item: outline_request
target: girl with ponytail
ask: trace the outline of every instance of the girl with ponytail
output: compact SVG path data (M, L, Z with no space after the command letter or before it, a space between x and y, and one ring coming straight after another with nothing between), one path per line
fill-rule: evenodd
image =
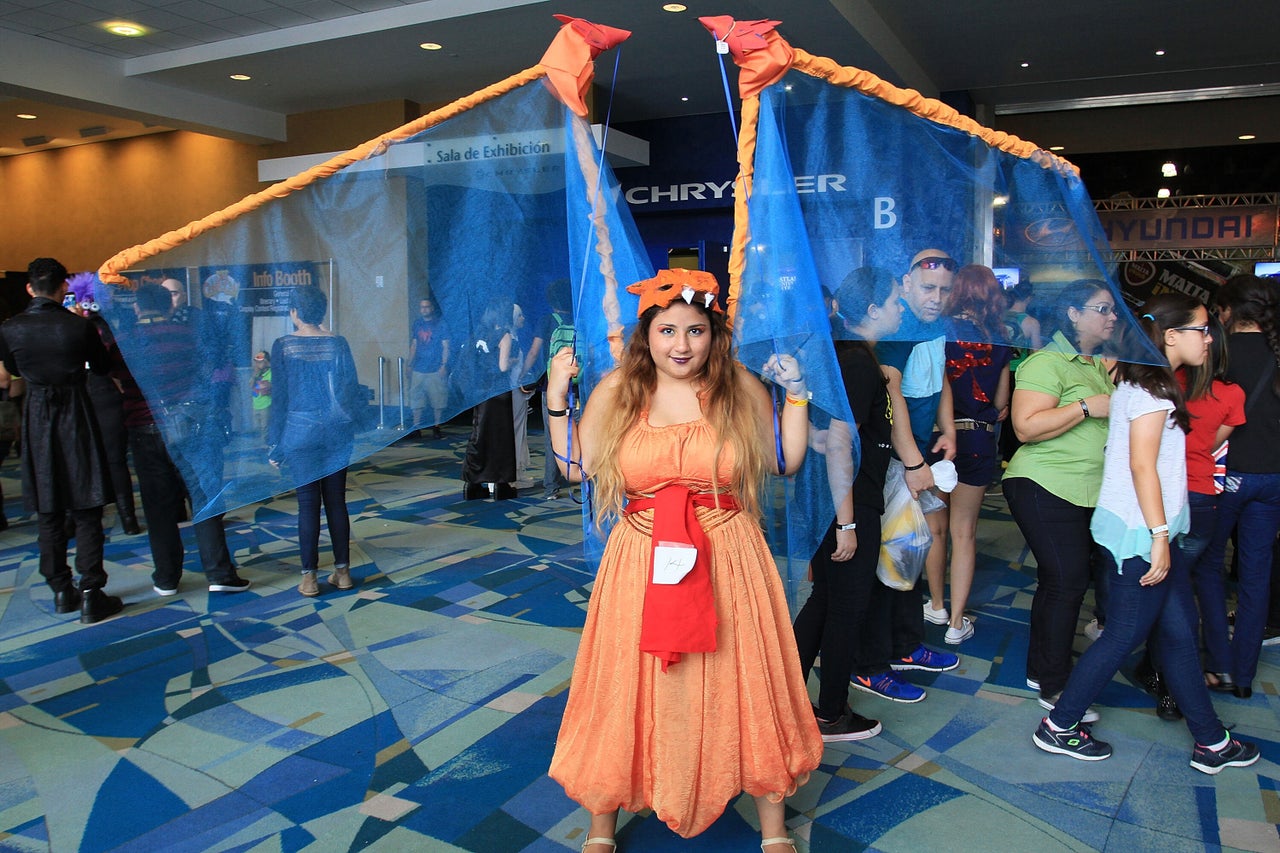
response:
M1213 775L1226 767L1250 765L1258 760L1258 746L1233 738L1216 715L1202 675L1197 634L1198 617L1191 587L1189 563L1175 542L1190 529L1185 446L1190 420L1174 370L1204 365L1211 340L1207 309L1194 298L1173 292L1152 297L1140 310L1140 325L1167 360L1163 365L1118 364L1118 386L1111 398L1102 487L1090 527L1108 577L1107 628L1079 660L1055 706L1033 735L1035 745L1045 751L1092 762L1111 756L1111 746L1094 738L1082 717L1131 652L1154 630L1156 635L1160 670L1195 740L1190 766Z

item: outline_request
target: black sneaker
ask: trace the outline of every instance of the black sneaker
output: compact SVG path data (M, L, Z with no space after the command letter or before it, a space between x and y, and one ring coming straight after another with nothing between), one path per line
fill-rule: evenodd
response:
M1260 753L1256 744L1246 741L1241 741L1231 737L1225 746L1216 750L1196 744L1189 766L1207 774L1216 775L1226 767L1242 767L1251 765L1259 759Z
M1156 709L1157 715L1161 720L1173 722L1183 719L1183 715L1173 697L1169 692L1164 679L1160 678L1157 687L1157 705Z
M882 729L880 722L859 715L846 705L845 710L835 721L825 721L817 716L817 711L815 707L815 718L823 740L827 743L853 741L871 738L879 734Z
M236 593L245 591L249 589L251 585L251 581L242 577L232 576L233 577L209 584L208 589L209 592L227 593Z
M1057 732L1051 728L1045 717L1033 735L1033 743L1043 751L1066 755L1083 761L1097 761L1109 758L1112 754L1112 748L1107 743L1094 739L1089 728L1085 725L1077 724L1069 730Z

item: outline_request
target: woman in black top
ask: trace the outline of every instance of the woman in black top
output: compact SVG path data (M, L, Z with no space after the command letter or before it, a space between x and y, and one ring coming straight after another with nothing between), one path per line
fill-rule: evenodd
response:
M346 476L354 439L359 388L355 366L347 340L320 326L327 309L327 297L316 287L298 287L293 291L290 315L297 331L276 340L272 349L272 403L269 422L270 462L280 468L297 484L298 522L302 569L301 594L310 597L320 594L317 578L320 509L323 504L334 555L334 570L328 581L340 590L350 589L350 520L345 498Z
M1226 489L1219 497L1216 530L1203 559L1206 566L1222 566L1226 542L1233 528L1238 529L1238 600L1230 660L1237 697L1250 698L1266 625L1271 583L1273 547L1280 524L1280 445L1275 441L1280 428L1280 328L1277 321L1277 287L1274 282L1251 275L1240 275L1230 278L1217 292L1218 315L1227 329L1228 369L1226 378L1246 390L1245 422L1232 433L1227 461Z
M875 584L880 544L880 520L886 471L891 453L891 427L888 389L873 349L877 340L898 330L902 316L901 289L888 271L863 267L846 277L833 301L837 359L861 444L861 461L855 479L848 474L848 424L834 419L827 432L828 469L837 506L835 518L811 562L813 591L793 623L805 678L821 651L822 662L817 720L824 742L849 741L872 737L881 731L880 723L853 712L848 702L850 676L868 630L866 617Z

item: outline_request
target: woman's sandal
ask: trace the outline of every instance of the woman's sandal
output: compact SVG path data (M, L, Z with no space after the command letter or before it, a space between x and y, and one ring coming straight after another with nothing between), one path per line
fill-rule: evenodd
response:
M606 845L612 848L616 849L617 845L613 838L603 837L588 837L583 843L581 850L585 853L587 847L594 844Z
M761 845L762 851L768 846L778 844L784 844L789 845L793 850L795 846L794 840L789 837L770 837L762 839Z

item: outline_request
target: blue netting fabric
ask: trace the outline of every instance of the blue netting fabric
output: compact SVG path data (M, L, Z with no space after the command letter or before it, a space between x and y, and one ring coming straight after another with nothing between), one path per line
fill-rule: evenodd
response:
M384 447L415 426L409 393L413 371L407 357L420 299L430 296L441 309L435 337L449 340L445 420L520 384L534 383L545 369L546 351L525 369L522 356L550 313L549 284L570 281L586 392L612 364L605 339L610 329L634 318L635 301L621 289L653 271L590 130L537 80L506 93L151 259L145 268L124 273L136 283L175 278L185 285L192 306L186 316L200 348L189 394L206 415L201 426L204 440L166 443L186 481L198 520L306 483ZM324 323L347 343L324 354L300 350L306 381L290 384L290 410L305 409L326 453L293 454L278 471L268 464L269 437L253 425L253 356L294 332L288 313L291 290L298 286L316 286L330 299ZM147 348L136 345L131 291L100 286L105 315L116 331L122 353L148 399L156 400L156 389L147 387ZM510 332L519 367L501 371L495 366L500 340ZM515 317L514 305L521 306L525 326ZM173 400L156 413L163 422Z
M902 277L919 251L932 248L945 252L958 263L1018 269L1025 278L1034 271L1037 303L1047 306L1065 285L1080 278L1104 281L1120 310L1116 330L1099 354L1125 360L1152 363L1160 360L1124 305L1097 216L1079 178L1066 168L1050 167L1000 151L968 133L921 118L906 109L793 70L761 93L747 244L737 331L743 360L753 368L774 352L793 354L802 362L814 393L811 422L814 440L802 471L774 501L773 529L786 532L786 576L793 582L804 577L809 559L834 515L833 496L849 483L858 461L857 438L840 460L828 458L824 441L830 420L850 417L832 350L833 331L822 300L823 287L834 294L852 271L869 266ZM907 311L901 329L884 340L920 341L921 327ZM954 338L953 325L942 321L927 332Z

